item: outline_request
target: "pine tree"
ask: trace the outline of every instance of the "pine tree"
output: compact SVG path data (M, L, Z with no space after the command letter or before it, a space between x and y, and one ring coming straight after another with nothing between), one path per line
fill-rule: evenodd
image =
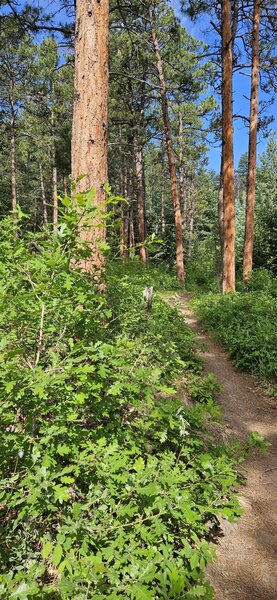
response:
M96 1L98 0L77 0L76 5L74 94L72 138L72 177L77 183L77 191L84 191L94 187L95 193L94 203L104 211L105 196L105 185L108 176L107 149L108 93L108 38L109 16L109 0ZM97 226L87 230L81 229L81 236L91 243L92 254L90 259L86 261L83 266L86 270L91 271L96 267L101 267L103 263L103 256L96 248L99 237L105 238L105 230L104 226L100 230ZM79 181L80 176L85 176Z

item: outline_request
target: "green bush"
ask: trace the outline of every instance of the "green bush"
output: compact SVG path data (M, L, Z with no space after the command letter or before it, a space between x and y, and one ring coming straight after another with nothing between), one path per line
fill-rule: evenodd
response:
M78 238L79 208L86 207L86 196L77 197L78 208L65 198L65 209L57 234L46 231L35 236L21 235L15 241L10 219L1 222L0 304L1 360L0 391L1 479L0 496L1 528L0 599L67 599L104 598L127 600L213 598L213 592L204 579L204 569L214 554L207 540L220 515L233 520L240 512L233 490L238 482L234 466L238 449L216 444L207 426L208 420L217 418L218 410L212 400L216 385L212 378L202 382L192 336L177 313L155 297L152 314L147 314L141 300L141 292L146 283L165 281L164 276L144 271L114 264L108 273L106 294L100 293L89 275L77 268L78 262L89 250ZM194 406L189 408L176 399L172 379L185 370L191 381Z
M225 345L237 367L267 379L272 379L276 377L277 357L277 334L276 330L277 310L276 300L267 292L248 292L231 294L222 296L213 294L204 295L193 302L204 328L215 332L219 340ZM254 278L251 284L255 287L258 280Z
M218 261L215 250L214 244L209 240L205 240L204 242L200 243L194 250L192 257L188 260L186 270L186 279L189 289L201 288L207 291L217 291L218 287L216 272L218 267L217 263Z
M273 297L277 297L277 278L272 276L272 275L267 269L263 268L258 269L254 270L247 286L248 291L257 291L261 292L262 291Z

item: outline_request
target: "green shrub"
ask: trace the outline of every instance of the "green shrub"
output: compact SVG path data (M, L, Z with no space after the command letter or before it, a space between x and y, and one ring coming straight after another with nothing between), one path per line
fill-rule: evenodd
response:
M216 333L217 337L225 345L237 367L267 379L272 379L276 377L277 355L277 334L276 330L277 312L276 299L266 292L250 292L238 293L221 296L212 294L205 295L194 301L194 306L205 328ZM252 283L255 287L255 278Z
M247 285L247 289L250 291L262 291L274 297L277 297L277 278L272 276L272 275L268 270L264 268L260 268L253 271L250 281Z
M216 262L216 258L214 246L211 242L206 240L197 246L192 256L188 261L186 268L186 278L187 284L190 289L201 288L207 291L217 291L218 285L216 274L217 267Z
M1 365L0 388L1 479L0 496L1 526L1 560L0 599L65 599L100 598L141 600L164 598L170 599L213 598L213 592L204 579L204 569L214 554L207 540L220 514L233 520L240 512L233 490L238 482L234 466L238 449L216 445L206 423L219 416L212 399L216 385L213 379L201 381L192 336L177 313L155 297L152 314L147 315L141 300L141 292L146 283L165 282L164 276L156 271L147 271L148 282L141 268L112 266L107 279L107 294L101 294L89 275L77 268L78 261L88 250L78 237L79 211L65 198L66 207L56 236L47 231L35 236L21 236L14 241L11 221L7 219L0 224L1 255L0 272L0 297ZM190 377L195 404L189 408L176 399L172 379L185 370ZM86 196L79 196L79 206L86 206Z

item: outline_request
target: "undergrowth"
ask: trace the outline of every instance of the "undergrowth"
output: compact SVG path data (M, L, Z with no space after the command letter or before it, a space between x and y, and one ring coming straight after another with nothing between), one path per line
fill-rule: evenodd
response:
M147 314L141 298L142 289L148 282L166 286L173 285L164 275L143 270L136 266L111 265L107 278L107 293L101 294L90 276L77 268L78 263L88 252L87 246L78 239L79 209L87 205L85 195L76 197L78 208L67 199L57 234L45 231L34 236L21 233L15 241L11 219L1 221L0 303L1 361L0 384L1 481L0 496L1 526L1 560L0 599L115 599L130 600L213 598L213 590L204 580L204 570L214 553L208 541L210 532L217 526L219 514L233 520L240 512L234 492L238 482L234 466L240 452L236 444L230 448L214 440L209 429L209 420L219 419L214 397L215 381L201 376L192 336L177 313L155 296L152 314ZM190 382L193 404L190 408L177 399L173 381L185 371Z
M223 296L218 294L208 294L199 296L193 300L193 306L197 313L203 326L208 330L215 333L217 338L224 344L235 364L239 369L248 371L262 378L273 381L277 375L277 333L276 329L277 313L277 305L274 282L270 282L270 286L263 291L256 287L257 276L249 286L249 290Z

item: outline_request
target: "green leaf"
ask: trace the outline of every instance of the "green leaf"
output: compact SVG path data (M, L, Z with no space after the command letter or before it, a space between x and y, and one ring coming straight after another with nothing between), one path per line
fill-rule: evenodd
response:
M69 488L58 485L56 485L55 487L54 485L55 497L55 501L59 501L60 505L61 504L65 501L65 502L69 500L70 496L69 495L68 489Z
M199 556L197 552L194 552L191 557L190 560L190 566L193 571L198 565L199 563Z
M57 544L54 550L52 557L52 562L55 567L57 567L59 564L61 560L63 552L62 547L60 544Z
M43 545L43 546L41 554L44 559L48 557L52 550L52 543L49 541Z
M144 461L142 457L139 457L135 462L133 466L137 473L139 473L143 471L145 467Z

